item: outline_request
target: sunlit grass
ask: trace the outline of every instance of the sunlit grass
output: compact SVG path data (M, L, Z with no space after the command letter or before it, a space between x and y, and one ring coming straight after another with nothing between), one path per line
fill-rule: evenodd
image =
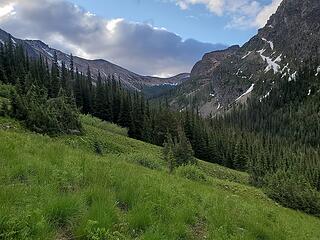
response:
M93 236L108 239L265 239L282 239L313 240L320 239L320 220L302 213L283 208L271 201L259 190L247 185L247 175L218 166L201 162L198 167L183 168L170 175L161 157L161 148L125 137L125 130L84 116L83 120L86 131L85 136L68 136L53 138L27 132L18 123L8 119L0 118L0 239L94 239ZM95 152L94 142L101 144L102 155Z

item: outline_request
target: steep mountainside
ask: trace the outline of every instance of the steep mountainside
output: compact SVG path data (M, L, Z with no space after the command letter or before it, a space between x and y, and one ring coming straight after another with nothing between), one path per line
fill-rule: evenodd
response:
M196 77L206 78L210 78L210 77L214 72L217 67L220 66L221 62L225 60L227 58L233 55L240 47L237 45L233 46L232 46L225 50L215 51L205 54L203 58L198 62L196 63L191 72L191 77L198 78Z
M215 59L210 57L213 53L207 54L202 61L196 64L191 74L191 79L174 92L171 97L171 104L180 109L191 105L198 106L200 112L204 115L215 114L226 111L235 104L245 102L252 92L255 93L257 87L263 85L270 87L261 97L267 96L277 83L273 80L279 76L290 81L295 79L299 67L309 60L315 61L320 52L320 1L316 0L284 0L275 14L271 16L266 26L258 31L258 34L240 48L233 47L233 52L226 54L226 58L220 62Z
M153 87L157 88L163 85L167 85L176 86L180 84L188 78L190 74L184 73L173 77L167 78L160 78L148 76L142 76L127 70L123 68L105 60L101 59L93 60L89 60L74 56L74 66L81 72L86 73L89 65L93 77L96 78L100 70L102 77L108 77L109 75L113 75L121 81L123 85L131 89L140 91L144 89L144 88ZM68 67L70 60L70 56L64 52L54 49L50 47L46 44L41 41L37 40L23 40L15 38L11 36L14 44L21 44L25 48L28 53L30 57L36 58L42 56L48 59L49 63L53 60L54 52L57 52L58 62L60 64L64 61ZM0 29L0 42L3 43L9 40L10 34Z

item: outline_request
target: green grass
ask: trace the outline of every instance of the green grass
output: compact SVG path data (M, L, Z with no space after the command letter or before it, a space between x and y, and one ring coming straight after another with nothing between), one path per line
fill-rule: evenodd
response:
M320 239L320 219L302 213L281 207L269 199L258 189L248 186L247 175L215 165L201 162L196 168L181 168L171 175L167 172L166 165L161 158L161 148L127 138L125 130L114 125L108 124L86 116L82 118L86 132L84 136L67 136L52 138L28 132L18 122L0 117L0 239L169 239L208 239L227 240L232 239L279 240L283 239L312 240ZM102 152L97 154L97 144Z

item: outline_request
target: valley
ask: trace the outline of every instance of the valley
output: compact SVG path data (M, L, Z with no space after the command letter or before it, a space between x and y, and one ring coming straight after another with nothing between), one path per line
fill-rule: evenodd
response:
M148 64L148 68L164 70L158 76L173 76L166 78L141 75L103 59L87 59L51 47L43 41L16 38L8 31L0 30L0 239L9 240L49 239L58 240L76 239L91 240L202 240L206 239L219 240L320 240L320 4L319 0L282 0L263 28L241 46L234 45L218 50L225 44L211 44L184 38L148 23L127 22L123 19L108 20L90 13L68 0L64 0L54 3L50 0L38 0L50 5L45 13L52 13L64 6L74 14L67 18L79 14L85 19L85 31L98 31L121 52L135 45L134 53L139 55L141 62L135 64L134 56L127 56L133 66L144 65L147 58L153 54L164 57ZM25 8L21 1L0 9L0 24L7 19L17 20L20 12L10 11L17 6ZM186 70L197 51L211 49L192 68L190 72L168 75L166 71ZM171 6L180 11L193 11L195 6L206 1L183 1ZM121 36L136 32L149 38L132 38L132 45L125 41ZM208 5L201 11L209 11L218 19L227 17L211 11L217 6ZM254 1L250 7L262 10L263 3ZM87 44L79 33L79 49ZM240 10L246 9L248 2L243 1ZM201 16L192 20L204 21L205 15ZM226 10L226 16L234 14L233 10ZM25 11L38 7L31 4ZM173 4L167 1L156 4ZM75 27L80 33L83 28Z

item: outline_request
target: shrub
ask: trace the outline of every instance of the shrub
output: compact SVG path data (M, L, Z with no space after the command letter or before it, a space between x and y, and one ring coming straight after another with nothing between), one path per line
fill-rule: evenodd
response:
M190 180L203 182L206 181L206 177L204 173L197 167L194 165L184 165L186 166L181 166L176 169L176 174L179 176L186 178Z
M268 196L278 202L284 206L303 211L307 213L316 215L320 215L320 193L314 188L309 183L304 176L289 172L279 170L273 174L267 175L265 179L266 185L265 189Z
M94 152L98 155L103 155L103 147L101 143L99 141L95 140L93 144Z
M13 93L11 100L12 109L11 114L12 117L25 121L28 128L36 132L42 133L46 133L50 135L65 134L73 134L82 132L82 128L78 112L71 99L68 98L63 91L60 91L59 96L56 98L47 99L47 95L45 90L32 85L26 96L21 96L16 93Z
M0 116L5 116L10 113L10 101L8 99L0 97Z
M12 95L15 91L15 89L13 86L9 85L1 84L0 82L0 116L4 116L10 113L11 107L10 103L10 99Z
M0 97L7 98L8 100L11 96L14 91L15 93L15 87L11 85L1 84L0 82Z

